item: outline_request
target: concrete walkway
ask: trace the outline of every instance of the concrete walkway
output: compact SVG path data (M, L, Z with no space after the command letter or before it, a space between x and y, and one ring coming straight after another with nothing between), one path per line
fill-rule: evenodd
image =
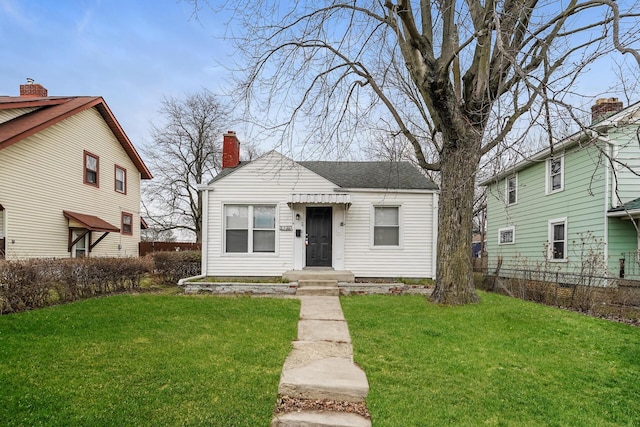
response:
M285 361L278 390L279 395L302 400L329 400L334 401L364 403L369 387L365 372L354 364L351 341L338 296L299 296L301 307L297 341L293 341L293 349ZM372 425L369 419L355 413L330 410L305 410L278 414L272 419L271 427L321 427L325 426L342 427L367 427ZM327 407L334 408L335 404Z

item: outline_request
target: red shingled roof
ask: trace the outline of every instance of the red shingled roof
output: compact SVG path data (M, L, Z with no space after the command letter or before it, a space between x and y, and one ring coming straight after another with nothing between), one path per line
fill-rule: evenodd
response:
M0 110L20 108L38 107L38 109L0 124L0 150L84 110L95 107L101 115L125 151L131 159L141 174L142 179L151 179L152 175L128 138L102 97L56 97L34 98L0 96Z
M78 213L67 211L63 211L63 215L68 219L74 220L83 225L84 225L86 229L93 231L112 232L118 232L121 230L117 227L112 225L107 222L96 216L85 214Z

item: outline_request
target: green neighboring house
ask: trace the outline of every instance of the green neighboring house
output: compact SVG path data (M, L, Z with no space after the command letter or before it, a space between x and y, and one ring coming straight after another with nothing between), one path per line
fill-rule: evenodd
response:
M640 270L638 261L639 237L636 225L640 219L640 152L640 102L623 109L617 98L600 99L592 108L593 121L589 129L577 133L554 145L553 150L546 149L479 184L487 187L487 248L489 273L499 270L501 275L555 280L567 283L584 283L585 277L599 277L640 279ZM589 279L603 284L602 279Z

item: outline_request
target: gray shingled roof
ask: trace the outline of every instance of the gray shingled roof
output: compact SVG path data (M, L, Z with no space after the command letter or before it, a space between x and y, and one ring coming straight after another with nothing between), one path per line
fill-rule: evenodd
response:
M304 161L303 161L297 163L343 188L399 189L414 189L437 190L438 188L434 183L409 162L388 162L383 161L365 162Z
M390 162L386 161L356 162L314 161L302 161L297 163L324 178L343 188L395 189L406 189L437 190L438 186L409 162ZM237 167L224 169L208 183L212 184L251 162L241 162Z

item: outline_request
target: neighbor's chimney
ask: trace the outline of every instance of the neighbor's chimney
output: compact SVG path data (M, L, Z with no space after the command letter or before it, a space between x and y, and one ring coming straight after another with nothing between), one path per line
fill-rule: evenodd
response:
M232 168L237 167L239 163L240 143L234 131L228 131L223 137L223 144L222 167L223 169L228 168Z
M38 83L34 83L34 80L31 78L27 78L27 84L20 85L20 97L47 97L48 93L47 89L42 86L42 85Z
M596 103L591 107L592 115L592 124L602 120L614 114L619 111L623 109L623 103L617 100L618 98L613 97L611 98L603 98L596 100Z

